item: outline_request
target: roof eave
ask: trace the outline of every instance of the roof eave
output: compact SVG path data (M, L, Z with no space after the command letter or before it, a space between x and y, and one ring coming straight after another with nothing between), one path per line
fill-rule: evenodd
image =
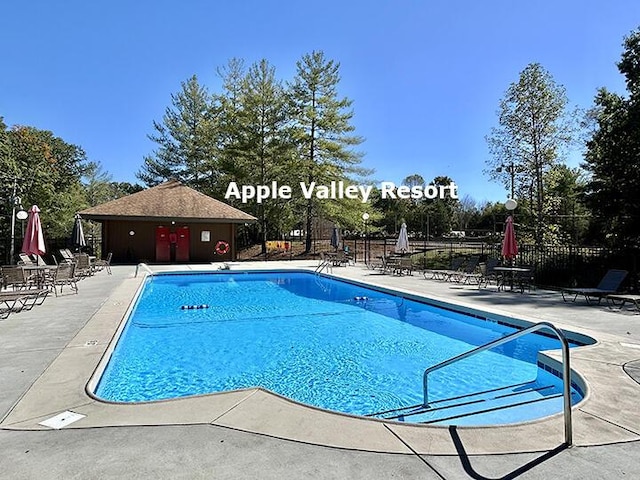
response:
M204 218L186 217L155 217L146 215L142 216L120 215L95 214L79 212L82 218L86 220L105 221L109 220L126 221L151 222L203 223L232 223L237 224L254 223L258 220L254 217L244 218L216 218L208 217Z

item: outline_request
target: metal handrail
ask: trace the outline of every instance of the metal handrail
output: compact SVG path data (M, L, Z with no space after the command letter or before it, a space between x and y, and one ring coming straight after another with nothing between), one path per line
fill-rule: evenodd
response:
M134 277L137 277L139 269L141 268L145 270L150 274L153 274L153 272L146 263L140 263L136 265L136 268Z
M540 322L527 328L488 343L442 362L426 369L423 376L423 385L424 397L423 406L428 409L428 374L434 371L481 352L503 344L516 339L529 333L544 329L548 330L555 334L560 341L562 346L563 379L563 394L564 426L565 442L567 446L572 446L571 387L571 377L569 349L568 341L562 332L552 324L547 322Z
M325 259L327 258L322 257L319 264L315 269L315 273L320 273L326 268L327 272L331 272L332 271L332 267L330 259Z

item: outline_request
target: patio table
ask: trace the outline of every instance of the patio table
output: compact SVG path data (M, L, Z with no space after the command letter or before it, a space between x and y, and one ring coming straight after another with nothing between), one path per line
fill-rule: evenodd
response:
M35 277L38 288L41 288L44 284L46 280L47 276L54 267L50 265L22 265L21 267L24 272L29 276L33 276Z
M498 266L492 269L499 274L498 279L498 290L504 290L506 285L507 280L510 287L510 291L513 291L514 283L515 278L517 274L531 273L531 269L522 267ZM524 287L521 287L521 293L525 292L524 291Z

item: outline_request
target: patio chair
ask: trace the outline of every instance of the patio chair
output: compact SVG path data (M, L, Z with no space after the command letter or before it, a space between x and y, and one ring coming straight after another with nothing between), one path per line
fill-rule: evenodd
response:
M398 269L397 274L402 275L406 274L408 275L412 275L413 269L413 263L411 258L409 257L401 257L400 260Z
M2 287L7 289L10 288L14 291L19 290L26 289L33 285L33 281L25 273L22 267L18 265L19 266L2 266Z
M484 283L485 288L493 281L497 286L498 282L498 276L495 267L499 266L501 263L500 259L494 258L489 258L484 264L480 263L480 273L478 279L478 288L481 288Z
M529 293L533 287L535 290L535 267L532 265L520 265L524 270L516 273L514 279L515 284L520 288L521 293L524 293L525 288Z
M104 269L106 269L107 273L110 275L112 274L110 266L111 261L112 257L112 252L109 252L106 258L107 259L101 259L97 260L94 264L94 269L95 267L96 271L100 271Z
M78 294L77 279L75 272L76 264L72 263L62 263L57 266L51 279L48 285L53 288L56 298L58 295L57 287L60 286L60 293L62 293L63 286L67 285Z
M350 260L347 254L347 253L342 250L338 250L332 258L333 266L345 266L349 264Z
M75 273L77 277L82 278L93 275L93 267L91 264L90 258L88 254L81 253L74 256L75 260Z
M587 303L591 303L590 298L597 298L599 304L602 299L608 295L615 294L626 277L629 272L625 270L609 269L596 288L566 288L561 290L562 297L565 302L568 301L565 294L574 294L573 302L575 302L578 296L583 295Z

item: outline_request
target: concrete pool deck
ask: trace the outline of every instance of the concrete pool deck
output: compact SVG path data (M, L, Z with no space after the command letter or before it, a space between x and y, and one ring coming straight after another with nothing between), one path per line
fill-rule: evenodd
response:
M143 278L133 278L135 267L118 266L110 278L103 272L80 283L80 294L48 299L43 305L0 321L0 413L0 447L11 444L11 439L30 438L56 440L63 438L94 438L96 430L127 428L127 438L144 438L143 429L201 432L210 428L262 448L316 449L311 456L349 452L372 466L385 459L385 469L396 464L401 471L406 463L425 476L425 458L442 463L458 458L458 472L428 467L434 478L466 478L462 456L473 455L490 465L492 458L502 465L552 454L554 463L569 452L572 457L588 451L610 452L640 452L640 412L637 406L640 387L631 376L640 372L634 361L640 358L640 317L632 310L615 311L603 306L563 303L559 293L536 291L525 295L426 280L420 275L392 277L356 266L333 268L334 275L464 306L532 321L549 320L558 326L589 335L600 341L597 345L572 350L572 368L584 377L590 389L586 400L573 409L574 448L558 454L562 439L562 415L521 425L477 428L453 428L412 425L361 419L305 407L259 389L136 405L109 404L97 401L85 393L85 385L103 355ZM67 410L86 417L54 433L38 423ZM316 261L230 264L232 269L296 268L316 268ZM195 265L176 267L152 266L153 271L184 269L214 269L219 266ZM599 463L601 470L626 468L625 461ZM625 473L640 471L631 460ZM298 460L290 462L303 470L308 465ZM403 458L420 458L420 463L398 461ZM351 474L352 479L364 474L366 467ZM276 478L277 468L261 478ZM592 478L593 466L580 478ZM377 469L368 478L388 478L374 475L384 470ZM327 473L316 478L341 478ZM351 463L341 466L348 471ZM535 471L545 471L538 464ZM583 447L609 444L605 447ZM230 475L224 478L244 478Z

